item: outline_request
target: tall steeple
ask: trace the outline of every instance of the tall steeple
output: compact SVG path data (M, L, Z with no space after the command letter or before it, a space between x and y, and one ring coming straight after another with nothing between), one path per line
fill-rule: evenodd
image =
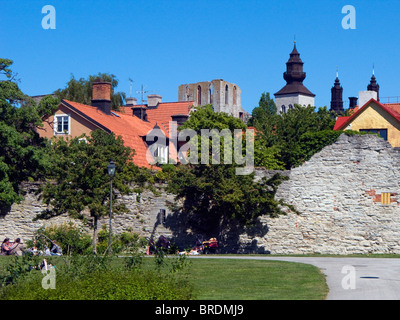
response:
M283 77L286 82L285 86L275 94L276 101L275 101L279 113L285 113L296 104L299 104L305 106L310 105L314 106L314 99L315 95L306 88L303 84L303 82L306 78L306 74L303 70L303 66L304 64L296 47L296 40L294 43L294 47L286 64L286 72L284 72Z
M344 113L343 102L343 87L340 85L340 81L338 75L338 70L336 73L336 78L334 84L334 85L331 89L331 108L330 110L336 112L334 113L339 114Z
M367 90L369 91L373 91L377 92L377 97L379 102L379 83L378 85L374 74L374 67L373 70L372 76L370 82L371 83L367 86Z

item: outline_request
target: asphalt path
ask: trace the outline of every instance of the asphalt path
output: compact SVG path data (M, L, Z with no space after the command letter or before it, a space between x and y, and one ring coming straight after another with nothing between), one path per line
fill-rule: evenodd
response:
M303 263L313 265L317 267L325 274L327 284L329 288L329 293L326 299L329 300L400 300L400 259L394 258L363 258L341 257L293 257L239 256L206 255L204 256L198 256L195 258L208 258L241 259L273 260Z

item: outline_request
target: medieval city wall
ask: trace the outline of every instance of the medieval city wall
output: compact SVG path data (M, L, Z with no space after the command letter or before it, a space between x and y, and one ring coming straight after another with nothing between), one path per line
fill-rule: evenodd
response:
M299 214L287 210L287 214L278 218L261 217L259 224L254 228L224 239L223 252L289 254L320 253L325 254L382 253L400 253L400 150L392 147L382 139L374 135L352 136L342 135L336 143L326 147L301 166L282 173L291 177L280 186L276 197L284 200L295 207ZM115 215L113 222L113 232L135 231L145 237L164 235L174 238L179 244L189 246L193 244L194 237L179 220L171 221L172 214L165 202L174 200L174 196L162 191L158 197L149 191L144 191L139 199L135 193L121 198L131 212L121 215ZM28 240L39 227L70 222L70 217L63 216L47 220L32 221L45 207L37 198L35 192L38 186L34 183L28 183L23 186L27 193L24 201L14 205L0 216L0 237L21 238ZM271 176L274 172L256 169L256 179L266 176ZM160 214L161 208L166 210L166 225ZM73 222L90 230L78 220ZM107 224L109 220L105 219L101 222ZM177 234L177 230L186 231Z

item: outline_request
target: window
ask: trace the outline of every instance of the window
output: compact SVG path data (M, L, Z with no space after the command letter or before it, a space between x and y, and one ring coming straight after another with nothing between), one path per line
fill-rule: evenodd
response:
M161 164L167 164L168 162L168 154L169 156L168 150L168 146L158 145L156 147L153 155L156 161L157 162Z
M376 133L382 137L386 142L388 137L387 129L360 129L360 132L372 133Z
M292 109L293 109L293 105L291 104L289 104L289 110Z
M286 113L286 107L287 106L283 105L281 107L281 113Z
M234 86L233 91L233 105L236 106L237 104L237 90L236 86Z
M70 134L70 116L68 115L57 115L55 116L54 127L54 132L57 134Z
M225 104L227 105L229 103L229 99L228 95L229 91L228 85L226 85L225 90Z

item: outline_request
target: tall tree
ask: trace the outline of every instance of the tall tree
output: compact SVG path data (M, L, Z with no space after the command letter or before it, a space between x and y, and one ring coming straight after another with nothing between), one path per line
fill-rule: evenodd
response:
M150 178L149 172L145 169L138 168L132 161L134 150L125 146L121 138L101 130L95 130L88 136L84 135L70 140L56 139L52 142L51 153L53 163L48 172L49 182L41 187L41 197L48 208L37 218L49 218L66 213L75 218L82 219L93 226L93 248L95 252L98 232L98 220L109 214L110 178L107 173L107 166L112 158L117 167L115 176L113 180L113 188L121 195L126 194L132 191L130 185L132 183L139 187L145 187ZM118 213L127 212L125 206L113 200L113 212ZM91 221L84 215L86 211L90 213ZM115 192L112 198L116 198Z
M227 164L223 161L219 164L214 164L209 160L209 164L198 164L178 165L175 172L169 177L168 191L175 194L178 201L179 207L187 221L187 226L196 231L206 235L218 234L239 226L249 226L255 223L259 216L264 215L276 216L282 213L280 207L283 203L274 199L277 188L283 178L277 175L269 180L265 179L260 183L254 181L254 173L249 175L236 175L236 169L239 165L234 162ZM219 131L226 129L230 130L246 128L245 124L240 120L225 113L217 113L212 111L212 106L208 105L198 109L179 129L191 129L200 134L202 130L206 129L210 130L215 129ZM211 158L215 155L211 152L207 155ZM223 149L221 140L221 154ZM234 139L232 134L229 139Z
M111 106L113 110L118 110L120 106L124 105L125 93L115 91L118 85L118 81L115 75L106 73L99 73L96 75L90 75L87 79L83 78L77 80L72 74L71 78L64 89L59 89L54 92L57 98L64 99L88 105L91 105L92 93L92 86L94 81L98 78L111 83Z
M22 93L17 84L16 75L11 68L13 61L9 59L0 59L0 75L3 79L0 80L0 208L5 208L23 199L19 188L22 181L32 180L43 178L43 173L46 166L50 164L46 152L47 145L46 140L40 138L36 131L36 127L41 125L41 117L55 110L58 104L58 100L47 96L44 101L38 105L28 96Z

